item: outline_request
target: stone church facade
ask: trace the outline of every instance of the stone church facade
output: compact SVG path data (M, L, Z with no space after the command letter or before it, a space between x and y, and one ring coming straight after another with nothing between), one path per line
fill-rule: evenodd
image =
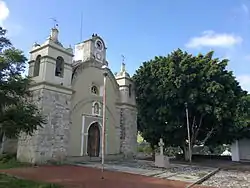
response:
M137 115L134 88L133 82L125 69L125 64L122 62L121 71L115 75L111 71L108 67L108 63L106 59L106 47L102 38L95 34L89 39L76 45L74 52L72 48L65 48L60 42L58 38L59 33L58 28L52 28L51 33L49 37L44 44L34 44L30 53L29 70L28 74L32 77L33 81L30 89L33 93L33 99L46 117L47 123L40 128L31 136L22 133L18 141L17 152L17 157L19 161L34 163L44 163L50 160L63 160L67 157L79 157L83 156L100 157L102 149L102 136L103 108L104 74L106 75L106 108L105 155L115 155L122 154L127 157L135 156L137 148Z

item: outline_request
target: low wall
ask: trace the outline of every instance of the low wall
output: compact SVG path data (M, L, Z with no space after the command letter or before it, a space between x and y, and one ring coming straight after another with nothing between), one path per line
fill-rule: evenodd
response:
M228 161L227 160L231 161L231 156L227 156L213 155L205 155L197 154L193 154L192 157L193 160L212 159L220 160L224 160ZM177 156L176 154L176 159L184 159L184 155L182 154L178 154Z

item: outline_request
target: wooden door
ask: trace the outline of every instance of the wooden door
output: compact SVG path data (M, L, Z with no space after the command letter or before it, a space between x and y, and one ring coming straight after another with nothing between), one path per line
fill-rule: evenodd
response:
M91 125L88 131L88 149L87 147L88 155L91 157L99 157L100 147L100 134L99 127L98 123L95 123Z

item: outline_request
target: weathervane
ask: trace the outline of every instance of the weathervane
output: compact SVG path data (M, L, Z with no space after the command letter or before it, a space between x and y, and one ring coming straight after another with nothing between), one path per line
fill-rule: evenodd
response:
M54 28L57 28L58 26L58 21L54 18L50 18L54 23Z

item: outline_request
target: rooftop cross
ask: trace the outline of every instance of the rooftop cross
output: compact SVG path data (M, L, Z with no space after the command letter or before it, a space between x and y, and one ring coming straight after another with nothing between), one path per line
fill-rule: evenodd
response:
M124 63L125 59L125 56L123 55L121 55L122 59L122 63Z
M124 64L125 56L124 55L120 55L122 56L122 63L121 72L125 72L125 62Z

